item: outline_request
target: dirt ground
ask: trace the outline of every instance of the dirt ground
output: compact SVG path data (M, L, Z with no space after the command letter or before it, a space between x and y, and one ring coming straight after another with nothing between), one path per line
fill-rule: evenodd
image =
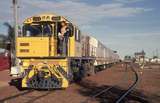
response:
M88 101L88 103L113 103L113 100L123 94L134 81L134 75L131 71L130 69L125 69L124 70L125 66L121 64L117 64L112 67L97 73L96 75L84 78L81 82L76 83L72 83L67 89L63 90L53 90L49 91L41 90L19 90L15 85L15 84L10 85L11 77L9 77L9 72L8 70L2 71L0 71L0 103L54 103L83 103L92 96L101 90L109 87L114 86L114 88L110 91L109 95L106 99L105 101L103 97L98 97L94 99ZM154 65L150 65L152 66L145 67L145 69L141 69L136 66L135 66L139 76L139 81L136 87L123 101L123 102L130 103L159 103L160 99L160 69L160 65L156 66Z

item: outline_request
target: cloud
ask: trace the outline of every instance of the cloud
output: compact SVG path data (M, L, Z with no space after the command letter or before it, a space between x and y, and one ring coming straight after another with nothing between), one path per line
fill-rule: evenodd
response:
M130 41L131 38L133 41L140 40L142 40L140 41L146 43L152 41L152 43L156 41L153 41L153 39L159 41L160 37L160 31L153 31L149 30L151 31L146 32L148 31L142 32L137 32L135 33L131 32L125 33L109 34L113 36L110 36L115 39L128 40ZM148 40L147 42L145 41ZM103 37L102 38L103 40Z
M104 18L115 18L124 17L135 16L142 13L147 12L153 10L149 8L135 7L130 7L125 4L118 2L120 3L113 3L96 5L92 5L84 2L80 2L79 0L70 0L72 1L66 0L55 1L49 0L21 0L20 3L20 10L19 8L20 14L20 21L21 21L25 18L32 15L41 13L46 12L54 12L60 15L66 16L67 17L71 20L77 24L82 25L90 24L94 22L96 22ZM11 10L7 8L5 11L8 10L8 12L5 12L1 9L0 11L2 15L0 17L2 18L1 20L11 19ZM0 6L1 6L5 9L7 7L5 7L9 1L7 0L5 0ZM11 5L11 0L10 3Z
M143 49L144 49L148 56L152 56L152 50L156 49L156 48L160 50L159 42L160 38L160 31L152 31L148 32L143 32L133 33L133 32L125 34L120 33L120 34L113 36L115 37L110 37L110 39L106 40L102 38L103 42L103 43L107 44L107 46L116 50L118 50L118 53L122 56L124 56L129 53L130 55L134 53L134 52L141 51Z
M94 5L91 3L84 2L80 0L19 0L19 6L20 4L19 13L19 18L20 24L27 17L29 17L40 13L49 12L56 13L56 14L65 16L70 20L77 25L81 25L79 26L88 33L88 32L93 35L105 44L110 44L109 47L117 49L122 53L123 49L124 51L123 55L128 50L127 47L129 47L130 51L133 52L133 48L138 47L136 48L146 47L146 49L148 45L150 45L154 48L159 46L160 32L144 32L143 34L143 31L155 31L150 28L146 26L141 27L136 24L138 27L134 28L130 27L129 24L138 23L143 23L139 20L137 20L139 15L142 14L147 13L154 10L155 9L142 7L140 6L131 5L128 3L138 3L145 0L111 0L111 2L107 3L100 4ZM0 10L1 15L0 16L0 21L1 25L2 23L7 21L12 22L13 20L12 7L11 9L12 4L12 0L2 0L0 4L1 9ZM111 26L111 24L116 18L115 22L119 21L123 22L128 22L125 18L128 19L132 19L133 17L133 20L129 20L130 23L129 23L124 26L122 22L117 25L119 23L113 23ZM133 33L137 31L139 31L135 29L141 29L142 33ZM151 22L145 20L145 16L143 16L143 22ZM121 31L121 28L126 30L126 32ZM137 43L144 44L141 46ZM0 32L2 29L4 28L0 28ZM121 20L121 18L124 18L122 21ZM133 42L132 44L128 42ZM108 23L107 25L106 27L106 23ZM145 30L142 28L146 28ZM109 20L113 21L111 22ZM104 21L101 20L106 20Z
M75 22L75 21L80 24L87 24L93 22L94 22L103 18L123 17L134 16L138 14L145 12L153 10L149 8L135 7L130 7L122 3L118 3L102 4L97 6L88 4L84 2L77 2L77 0L67 1L54 1L36 0L31 0L33 1L27 0L22 0L22 3L27 6L24 7L27 8L26 11L27 12L31 11L32 12L35 8L37 13L41 11L50 12L55 12L61 15L67 16L68 17Z
M133 3L143 1L145 0L115 0L113 1L124 3Z
M12 8L11 1L12 0L4 0L6 1L1 1L0 4L0 22L5 21L10 21L11 18L10 18L12 14L12 10L11 6Z

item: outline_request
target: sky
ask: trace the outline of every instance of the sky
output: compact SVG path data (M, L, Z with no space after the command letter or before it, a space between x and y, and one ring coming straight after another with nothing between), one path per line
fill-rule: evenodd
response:
M19 19L19 24L22 24L23 20L28 17L41 13L55 13L64 16L75 24L79 26L83 34L87 34L96 38L108 47L114 50L118 51L121 57L128 55L133 55L135 51L136 53L143 49L146 53L148 57L150 57L158 53L160 57L160 8L159 3L160 5L160 0L18 0L19 7L18 11ZM1 0L0 5L1 9L0 10L0 33L6 32L6 29L1 25L5 22L13 23L12 0Z

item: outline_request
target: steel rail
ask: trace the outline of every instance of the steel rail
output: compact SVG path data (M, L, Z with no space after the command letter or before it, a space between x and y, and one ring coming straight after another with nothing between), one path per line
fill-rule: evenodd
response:
M112 87L109 87L105 89L104 89L98 93L92 96L90 96L92 97L88 99L83 102L80 103L88 103L89 101L90 100L91 100L104 93L112 89L114 86L110 86Z
M126 66L128 64L130 64L131 71L134 72L135 78L134 84L133 82L131 85L123 95L118 98L115 102L115 103L119 103L132 91L138 82L138 74L134 68L133 69L133 64L130 62L126 62ZM114 87L115 87L115 85L110 87L109 87L105 89L104 89L92 96L90 96L92 97L80 103L87 103L91 100L103 94L104 93L108 92L109 91Z
M133 69L133 64L131 62L130 66L131 65L130 67L133 72L134 72L135 76L135 81L134 82L124 94L120 97L119 98L116 102L116 103L120 103L129 93L133 90L138 82L139 79L138 74L134 68Z

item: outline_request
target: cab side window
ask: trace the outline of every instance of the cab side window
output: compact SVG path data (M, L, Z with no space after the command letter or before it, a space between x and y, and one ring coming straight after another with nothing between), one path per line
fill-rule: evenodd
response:
M43 35L46 36L51 36L52 34L52 26L48 24L44 24L43 27Z
M80 37L81 33L80 30L76 28L75 29L75 40L79 42L80 42L80 39L81 35Z
M70 35L68 36L72 37L74 34L74 28L72 24L68 24L70 25L68 26L70 31Z

